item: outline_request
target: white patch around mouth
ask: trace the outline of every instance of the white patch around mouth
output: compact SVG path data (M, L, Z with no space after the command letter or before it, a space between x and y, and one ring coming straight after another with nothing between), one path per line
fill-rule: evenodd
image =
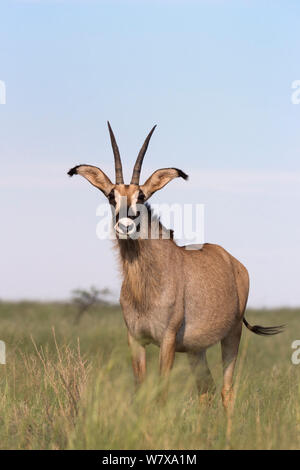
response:
M114 227L115 231L121 235L129 235L133 234L136 230L135 222L128 218L122 218L116 223ZM121 230L119 229L119 225L120 223L126 227L133 225L132 229L128 231L125 233Z

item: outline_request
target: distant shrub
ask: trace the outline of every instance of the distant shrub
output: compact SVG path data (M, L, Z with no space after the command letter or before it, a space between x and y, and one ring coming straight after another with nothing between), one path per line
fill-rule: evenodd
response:
M79 322L83 314L94 305L103 306L109 305L112 303L108 299L111 294L111 292L108 288L98 289L92 286L89 290L80 289L76 289L72 291L72 296L71 301L77 308L77 313L75 319L75 323Z

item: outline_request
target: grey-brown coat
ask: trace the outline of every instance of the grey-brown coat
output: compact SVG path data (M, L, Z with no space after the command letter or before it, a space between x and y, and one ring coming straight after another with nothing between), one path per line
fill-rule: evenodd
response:
M164 239L162 235L166 229L159 223L159 238L131 237L132 233L137 234L137 204L144 205L151 195L176 177L187 179L187 175L177 168L165 168L155 171L142 186L138 183L144 156L155 126L151 131L141 149L135 165L130 185L124 185L120 154L111 128L108 123L115 160L116 174L116 184L112 183L108 177L98 168L90 165L78 165L69 171L69 175L78 174L82 175L107 196L115 214L115 229L123 278L120 300L126 325L128 330L128 339L132 354L133 369L137 385L144 380L146 372L146 344L153 343L160 347L160 373L167 377L173 364L175 351L188 353L192 369L195 374L198 388L201 398L205 397L214 386L206 358L206 349L221 341L224 379L222 393L223 403L226 408L231 401L233 376L239 345L243 321L249 330L264 336L281 332L281 327L270 327L250 326L244 318L249 288L249 279L247 270L242 264L219 245L205 244L200 248L194 247L178 247L172 238ZM139 219L141 226L140 233L150 233L153 219L144 216ZM120 218L120 214L123 208L127 216ZM146 213L151 213L148 205Z

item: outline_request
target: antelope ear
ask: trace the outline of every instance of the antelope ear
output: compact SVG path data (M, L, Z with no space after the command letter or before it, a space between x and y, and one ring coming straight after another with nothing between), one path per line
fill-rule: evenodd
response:
M156 191L161 189L172 180L177 177L181 177L186 180L188 179L188 175L179 169L173 168L166 168L160 169L155 171L140 188L148 199Z
M103 171L97 167L89 165L83 165L79 165L69 170L68 175L73 176L74 174L78 174L82 176L87 179L90 183L102 191L105 195L109 194L114 186L113 184Z

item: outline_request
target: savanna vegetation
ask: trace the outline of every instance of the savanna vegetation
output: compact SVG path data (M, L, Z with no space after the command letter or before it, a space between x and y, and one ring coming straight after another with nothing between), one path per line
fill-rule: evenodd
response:
M222 374L219 345L209 351L208 357L218 390L210 405L199 404L195 385L185 354L177 354L171 379L169 399L165 408L158 405L158 348L148 347L148 377L144 386L135 394L125 327L119 307L95 303L78 319L78 306L71 303L37 303L27 302L13 303L1 302L0 307L0 339L6 342L6 365L0 365L0 448L5 449L252 449L300 449L300 367L291 363L291 341L300 338L299 318L300 310L248 310L247 319L252 324L272 325L286 323L287 327L283 334L273 337L259 337L244 329L235 381L237 393L232 419L226 420L222 407L220 396Z

